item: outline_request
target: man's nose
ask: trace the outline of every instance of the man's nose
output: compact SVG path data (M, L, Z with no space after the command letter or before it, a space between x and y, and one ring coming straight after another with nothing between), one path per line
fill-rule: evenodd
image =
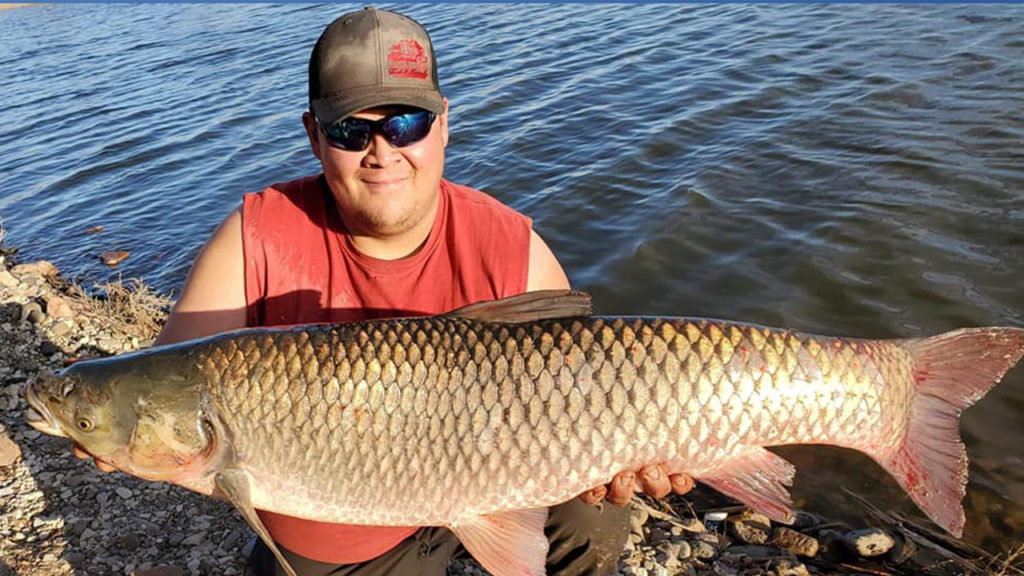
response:
M386 139L382 133L375 131L369 143L364 161L371 165L376 165L385 166L391 163L398 152Z

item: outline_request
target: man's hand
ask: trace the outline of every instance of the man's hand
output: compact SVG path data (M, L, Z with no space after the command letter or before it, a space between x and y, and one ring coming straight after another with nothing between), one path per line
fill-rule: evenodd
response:
M664 465L660 464L644 466L638 472L630 471L622 471L614 477L611 483L606 486L599 486L581 495L581 500L592 505L603 500L620 507L629 504L634 491L641 491L654 498L663 498L671 492L678 494L684 494L693 489L695 482L689 475L682 473L670 475Z
M112 472L116 470L114 467L93 457L82 449L75 443L73 447L73 452L76 457L83 459L93 459L97 467L104 472Z

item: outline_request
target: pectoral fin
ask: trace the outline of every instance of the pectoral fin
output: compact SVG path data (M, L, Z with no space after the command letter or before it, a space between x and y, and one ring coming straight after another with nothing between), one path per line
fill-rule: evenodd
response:
M732 459L713 471L699 475L697 479L725 494L733 497L778 522L791 523L794 517L791 497L787 487L792 485L795 469L793 465L781 457L761 447L751 447L738 458Z
M249 525L257 534L274 554L280 564L289 576L297 576L294 571L283 556L258 516L251 503L249 485L249 475L241 470L227 469L216 474L214 478L215 485L222 494L240 513Z
M548 548L548 541L544 533L544 528L547 518L547 508L518 510L479 517L449 527L478 562L494 576L544 576Z

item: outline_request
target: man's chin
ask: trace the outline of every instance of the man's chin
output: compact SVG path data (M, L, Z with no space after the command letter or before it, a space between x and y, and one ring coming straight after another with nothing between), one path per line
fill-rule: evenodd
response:
M414 228L416 220L408 211L401 213L394 211L381 210L372 212L362 212L356 216L358 232L352 231L359 235L368 236L382 240L394 237L400 237Z

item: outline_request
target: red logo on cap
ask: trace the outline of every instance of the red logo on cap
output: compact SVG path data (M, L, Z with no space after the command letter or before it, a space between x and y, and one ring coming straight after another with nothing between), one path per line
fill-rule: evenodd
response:
M388 55L388 74L395 77L425 79L428 74L428 60L423 48L415 39L404 39L390 47Z

